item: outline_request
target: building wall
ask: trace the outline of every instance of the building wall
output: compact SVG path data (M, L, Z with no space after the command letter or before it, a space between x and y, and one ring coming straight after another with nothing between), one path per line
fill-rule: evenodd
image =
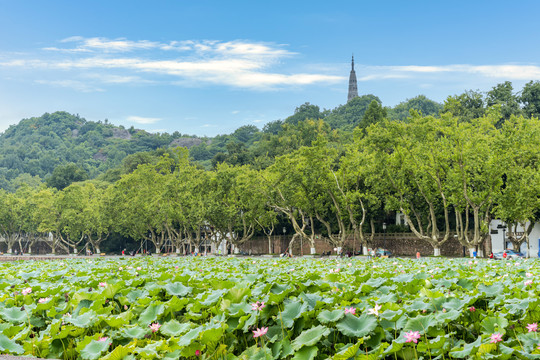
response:
M374 248L385 248L390 250L396 256L415 256L418 251L424 256L428 256L433 255L433 249L431 245L425 241L418 239L414 234L408 233L389 233L385 234L376 234L372 246ZM268 237L254 237L251 241L239 247L242 252L255 255L268 254ZM441 254L444 256L464 256L466 249L453 237L441 246ZM274 254L284 253L288 248L288 244L292 236L280 236L272 236L271 244ZM310 244L306 241L303 242L296 240L292 247L292 253L295 255L310 255ZM315 240L315 248L318 255L329 251L335 255L334 246L320 238ZM345 244L342 251L345 253L350 252L357 252L361 251L359 244L355 244L350 238ZM489 253L489 248L484 248L485 253ZM489 247L490 244L485 244Z

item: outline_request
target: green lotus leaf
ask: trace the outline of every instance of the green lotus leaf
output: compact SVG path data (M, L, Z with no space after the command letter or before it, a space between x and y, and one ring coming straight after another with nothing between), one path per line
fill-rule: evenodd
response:
M173 319L165 323L160 327L159 331L163 334L169 336L173 336L177 337L186 332L190 329L191 325L190 323L181 323L176 320Z
M327 327L320 325L304 331L292 342L292 346L294 350L298 350L304 346L312 346L318 343L321 339L323 337L328 335L330 331Z
M200 302L201 305L207 306L211 306L217 303L218 301L228 290L224 289L217 289L219 290L215 290L211 291L204 301Z
M122 329L121 334L125 337L131 339L142 339L150 330L146 328L143 328L139 326L134 326L136 327L126 328Z
M252 309L251 305L246 303L237 303L231 304L230 305L229 300L222 300L222 305L221 307L222 311L226 311L228 312L230 316L241 316L249 313L253 310ZM226 308L225 304L227 304Z
M339 320L344 316L344 310L337 309L332 311L326 310L322 311L317 315L317 319L322 323L324 324L337 322Z
M104 319L107 324L108 325L112 328L118 328L125 325L129 323L129 322L133 316L133 312L124 312L118 315L113 315Z
M206 328L201 332L200 337L200 343L204 345L206 345L212 342L217 342L221 338L223 334L225 329L223 328L221 324L214 324L214 325Z
M57 333L50 333L50 334L53 338L54 339L63 339L69 337L73 337L73 338L77 337L85 332L85 328L75 326L71 325L67 325L62 327L61 331Z
M160 315L164 312L165 308L163 304L151 304L142 312L139 318L139 323L144 326L146 326L155 321L156 321L159 316Z
M164 360L176 360L180 358L181 352L180 350L176 350L172 352L169 352L161 358ZM216 351L216 355L219 356L222 354L217 352ZM107 360L109 359L105 359L103 360Z
M307 306L309 311L319 308L325 304L326 303L330 302L331 301L317 294L309 293L303 293L299 295L301 296L300 297L304 302Z
M0 316L5 320L12 323L20 323L28 321L28 314L24 311L17 307L12 307L8 308L5 308L1 310L0 311Z
M482 344L482 340L480 336L472 343L466 344L462 350L454 350L450 351L450 355L453 357L458 358L471 358L472 356L473 355L477 353L478 349Z
M24 353L24 348L20 345L6 336L2 334L0 334L0 352L5 353L20 354Z
M292 327L294 324L294 320L298 318L306 309L306 305L298 301L290 301L285 304L284 309L281 314L281 318L285 327L288 328Z
M92 326L97 320L97 314L92 310L89 311L81 315L76 316L68 317L65 318L65 322L71 323L72 324L80 328L87 328Z
M483 330L484 330L484 334L492 334L497 332L505 334L506 330L505 330L508 325L508 320L505 318L501 316L496 317L490 316L483 319L480 324Z
M139 354L140 357L145 358L154 358L158 357L159 353L165 350L167 350L168 347L164 341L158 341L150 343L143 348L139 348L134 350Z
M102 353L108 350L110 345L110 341L108 340L102 341L91 340L90 343L83 348L80 353L82 359L87 360L92 360L99 359Z
M121 290L125 287L125 284L122 282L118 283L112 284L107 284L107 286L103 289L102 294L103 297L107 299L111 299Z
M344 318L336 324L336 328L342 333L347 336L359 337L359 338L363 337L367 335L373 331L377 325L377 321L376 317L372 315L368 315L364 314L358 317L350 314L346 314Z
M419 334L423 334L428 331L430 327L436 326L436 322L434 319L435 316L432 314L430 314L425 316L419 315L413 318L409 318L403 329L404 332L417 331L421 333Z
M147 298L149 294L148 291L144 290L137 289L130 292L126 295L126 297L129 301L129 303L133 304L137 304L139 299L146 298Z
M482 284L478 285L478 290L479 292L484 294L488 297L495 297L500 294L504 292L504 286L499 283L495 283L497 284L490 285L486 285Z
M192 329L189 331L179 339L178 344L180 346L186 346L190 345L192 341L198 338L203 329L201 325L199 327Z
M402 315L403 314L403 310L396 310L398 311L390 310L385 310L384 312L380 314L381 319L385 319L393 322L397 321Z
M300 350L295 353L292 359L295 360L310 360L314 359L317 355L318 351L318 347L316 346L305 346L307 347L302 347Z
M164 287L167 292L172 295L184 297L192 292L193 288L191 287L184 286L183 284L179 282L174 282L176 283L172 283L168 284Z
M115 349L105 356L100 359L104 360L124 360L130 354L131 350L127 347L120 345L113 348Z
M360 346L363 342L363 338L355 344L346 346L344 348L340 349L338 353L336 353L332 359L333 360L347 360L353 358L355 358L357 353Z
M256 345L253 346L248 348L241 354L240 355L238 359L243 360L271 360L275 358L273 358L271 350L265 346L266 347L259 347Z
M227 299L231 301L231 303L240 303L246 296L250 296L251 294L251 289L247 288L242 288L234 287L229 289L227 293L224 297L224 299Z

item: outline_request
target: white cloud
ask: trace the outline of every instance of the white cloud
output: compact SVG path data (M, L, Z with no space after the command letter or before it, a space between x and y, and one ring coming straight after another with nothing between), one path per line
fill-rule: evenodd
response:
M366 72L370 75L358 78L365 81L383 79L418 77L420 75L439 75L443 74L464 75L477 75L482 77L512 80L528 80L540 78L540 66L526 64L528 65L512 64L488 65L454 64L449 65L435 66L405 65L407 66L382 66L362 67L359 73Z
M71 73L69 80L61 80L63 72L59 74L57 83L47 82L51 85L77 88L81 91L100 91L102 86L109 84L155 83L164 82L178 86L201 87L210 84L257 90L274 90L289 87L299 87L317 84L338 84L347 82L347 77L334 74L347 75L341 66L332 68L327 64L302 64L303 71L284 71L277 69L285 64L284 59L297 55L284 45L243 40L226 41L208 40L191 40L162 42L145 40L113 39L98 37L87 38L77 36L63 39L55 46L47 47L48 52L37 55L4 55L0 61L0 67L17 67L27 71L54 70ZM364 82L371 81L403 79L419 80L423 83L452 79L474 78L516 80L540 79L540 67L533 64L485 64L481 65L461 64L435 65L369 66L357 64L358 81ZM86 90L74 77L92 79L94 85L88 85Z
M163 119L159 118L146 117L134 116L128 116L127 119L128 121L140 124L153 124Z
M251 42L243 40L227 41L206 40L202 41L173 41L165 43L143 40L133 41L128 39L86 38L75 36L60 41L60 46L43 48L56 55L52 56L42 56L24 59L7 59L0 63L1 67L18 67L35 70L39 69L71 71L78 71L80 76L87 70L92 70L93 74L100 71L107 74L93 76L101 77L103 83L127 83L139 81L141 73L148 77L157 75L169 78L160 80L179 85L201 86L208 83L243 88L251 88L264 90L321 83L330 83L346 81L346 77L315 73L288 73L272 71L272 67L281 64L281 59L297 55L281 45L271 43ZM108 74L116 71L132 72L126 75ZM136 56L127 56L129 52ZM64 53L71 53L67 57Z
M61 87L73 89L80 92L102 92L106 90L96 87L95 87L90 84L83 82L75 80L37 80L34 82L45 85L50 85L56 87Z

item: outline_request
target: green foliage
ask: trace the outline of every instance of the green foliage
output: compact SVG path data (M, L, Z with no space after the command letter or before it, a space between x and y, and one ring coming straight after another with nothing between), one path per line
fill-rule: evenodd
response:
M440 111L443 109L443 105L427 98L425 95L419 95L413 98L412 98L400 103L393 108L388 111L389 119L394 120L406 120L410 115L410 111L414 110L420 113L425 116L438 116Z
M56 112L51 114L47 113L41 116L22 120L16 125L10 126L0 138L0 177L10 181L25 173L33 177L37 176L42 179L49 177L57 167L72 163L87 172L89 177L93 178L106 171L120 165L126 155L138 152L154 150L160 147L168 146L173 140L182 136L179 132L172 135L166 134L150 134L141 130L132 129L128 130L108 123L88 121L81 117L64 112Z
M83 181L88 179L88 175L83 169L79 168L76 164L72 163L67 163L69 164L59 166L55 168L51 176L46 181L47 186L62 190L74 182L78 182Z
M373 262L360 259L295 259L293 272L290 259L257 259L184 257L180 258L136 258L123 259L100 258L91 260L73 258L65 261L0 263L0 297L4 299L0 307L0 353L47 358L115 359L158 358L302 359L457 358L537 358L539 354L537 334L526 327L538 321L538 288L523 286L528 271L534 280L539 276L538 260L511 264L482 260L472 263L465 259L378 259ZM171 281L192 289L183 299L185 306L177 306L178 297L164 290ZM519 313L507 305L526 302ZM457 279L466 279L473 286L465 287L457 285ZM258 301L265 301L265 307L257 310L251 308ZM328 272L337 266L342 268L329 279ZM119 285L112 298L106 288ZM309 301L315 298L321 299L314 308ZM22 295L21 290L31 287L33 292ZM350 307L356 308L356 314L344 313ZM381 308L377 315L372 311L378 304ZM497 335L501 335L501 342L492 342ZM429 279L431 286L427 289L425 279ZM279 299L271 295L285 294ZM96 286L101 281L107 286Z

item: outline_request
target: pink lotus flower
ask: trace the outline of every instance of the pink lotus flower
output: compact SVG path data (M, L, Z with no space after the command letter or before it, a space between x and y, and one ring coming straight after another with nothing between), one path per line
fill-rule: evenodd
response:
M119 267L118 270L121 271L124 269L121 267Z
M265 303L257 301L257 302L251 304L253 312L254 311L259 311L266 307Z
M128 310L128 305L124 305L124 310Z
M412 332L405 333L405 338L407 343L409 342L413 342L416 344L421 336L419 332L417 331L410 331Z
M502 334L500 333L495 333L491 335L490 339L490 343L495 343L502 342Z
M254 335L252 336L255 338L262 336L266 334L268 330L268 327L263 327L261 328L253 331Z
M108 340L108 337L100 337L98 340L98 341L103 342Z
M345 308L344 314L345 312L345 314L349 313L353 315L355 315L356 311L356 308L352 307L348 307L350 308Z
M380 305L376 304L375 307L368 310L368 314L378 316L379 314L379 310L383 307Z
M33 290L29 287L22 290L22 295L26 295L31 293L32 291Z
M138 271L142 270L142 267L137 267L136 270Z
M200 356L200 350L196 350L195 353L196 356Z
M469 307L469 309L470 312L475 312L476 310L477 309L473 306Z
M534 275L531 273L526 273L526 277L531 277Z
M528 324L527 327L528 332L536 332L538 328L538 327L537 323L530 323L532 324Z
M106 287L107 285L107 283L105 282L99 282L99 287Z
M45 298L41 298L38 300L38 304L39 302L40 304L48 302L48 301L51 299L47 297Z
M533 281L532 280L528 280L524 282L524 286L529 286L533 284Z
M161 326L159 323L153 323L150 325L149 326L153 333L157 332Z

